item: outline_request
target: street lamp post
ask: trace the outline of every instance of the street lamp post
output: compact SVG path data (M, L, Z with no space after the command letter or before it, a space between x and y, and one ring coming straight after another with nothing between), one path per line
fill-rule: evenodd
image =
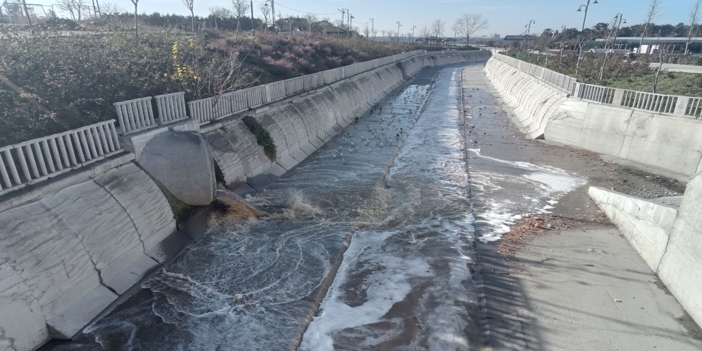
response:
M619 29L621 28L621 24L623 23L625 24L627 23L626 19L623 18L623 14L619 12L618 17L619 19L617 25L616 24L616 29L614 33L614 36L612 46L613 49L616 48L616 42L618 34Z
M525 25L525 28L527 28L526 35L526 48L528 51L528 42L530 34L530 29L532 24L535 24L535 22L532 18L527 25Z
M584 39L583 34L587 17L588 12L590 4L591 4L591 0L587 0L587 4L582 5L578 8L577 12L582 12L583 7L585 8L584 12L584 16L581 30L579 42L579 51L578 58L576 66L576 76L578 73L580 64L582 59L583 47L583 43ZM598 4L598 0L594 0L593 4Z
M340 11L342 16L341 19L341 28L339 29L343 29L344 23L344 17L346 13L346 9L345 9L341 8L343 9L338 9L338 11ZM340 32L339 35L340 36L341 36Z
M412 28L412 36L410 40L410 44L414 39L415 29L417 28L415 24Z
M396 23L398 26L397 34L398 36L398 43L400 40L400 28L402 25L400 21L397 21Z

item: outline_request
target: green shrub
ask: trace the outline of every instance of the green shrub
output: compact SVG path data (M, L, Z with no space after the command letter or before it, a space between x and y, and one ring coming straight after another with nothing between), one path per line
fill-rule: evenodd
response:
M265 155L272 161L275 161L277 154L277 149L274 140L270 134L254 117L250 116L246 116L242 119L249 129L256 137L258 145L263 146Z

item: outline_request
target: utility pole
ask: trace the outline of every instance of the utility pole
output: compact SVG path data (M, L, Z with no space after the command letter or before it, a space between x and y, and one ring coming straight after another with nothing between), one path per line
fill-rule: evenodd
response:
M583 7L585 8L583 21L580 35L579 44L579 51L578 58L576 66L576 75L578 74L580 65L582 59L583 47L583 43L584 39L583 34L587 17L588 12L591 0L587 0L587 4L582 5L578 8L577 12L582 12ZM595 0L593 4L598 4L597 0Z
M275 11L274 0L270 0L271 4L272 17L272 24L274 33L278 34L277 33L275 16ZM269 0L265 0L267 1Z
M376 36L375 37L374 24L374 18L370 18L370 20L372 24L371 29L371 33L374 34L374 40Z
M351 37L352 37L352 33L353 29L352 24L353 20L355 17L350 13L348 9L347 10L347 15L349 23L349 29L348 36Z
M251 28L252 36L256 35L255 34L254 25L254 15L253 0L250 1L251 15L251 22L252 30Z
M397 21L396 23L398 26L397 34L398 36L398 43L400 40L400 28L402 25L400 21Z
M415 24L412 28L412 35L410 39L410 43L412 42L414 38L415 30L417 28Z

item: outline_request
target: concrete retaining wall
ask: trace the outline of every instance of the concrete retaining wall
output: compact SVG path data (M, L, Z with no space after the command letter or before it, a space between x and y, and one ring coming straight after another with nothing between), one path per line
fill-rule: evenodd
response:
M150 272L175 255L189 240L177 232L170 206L157 185L134 163L130 162L97 174L89 180L79 181L52 192L45 192L39 197L0 212L0 286L0 348L14 350L30 350L40 345L51 336L57 338L70 338L119 296Z
M629 241L634 248L654 272L658 271L659 265L667 246L670 232L675 222L678 212L678 203L672 198L667 202L642 199L597 187L590 187L589 195L612 222L618 227L620 231Z
M607 106L569 97L566 92L514 67L491 58L486 65L485 73L502 97L515 111L519 119L530 135L535 138L542 136L547 140L612 156L637 163L664 174L685 181L702 169L702 139L696 136L702 135L702 121L691 118L660 114L620 107Z
M250 113L269 131L277 147L277 158L273 161L268 159L242 120L237 118L207 126L203 131L212 149L213 156L224 176L227 187L243 194L260 191L317 150L346 127L404 82L425 67L463 62L485 61L491 53L482 51L469 52L431 55L414 57L367 72L350 78L270 105Z
M684 196L649 200L645 200L595 187L590 188L589 193L592 198L618 228L685 309L699 325L702 325L702 259L702 249L702 173L698 173L688 184Z
M678 212L678 216L670 235L665 253L662 258L657 272L659 277L697 323L702 325L702 270L702 220L702 173L698 173L688 184Z

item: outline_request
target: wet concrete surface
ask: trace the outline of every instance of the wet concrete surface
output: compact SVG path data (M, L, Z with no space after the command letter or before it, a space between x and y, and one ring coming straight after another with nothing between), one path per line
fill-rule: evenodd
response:
M637 169L603 161L597 154L536 140L526 139L511 111L500 101L487 80L479 69L472 67L463 70L463 88L466 119L467 149L479 149L479 153L469 151L468 163L471 176L472 198L476 220L476 234L481 262L481 270L487 314L485 321L487 340L486 348L494 350L692 350L700 348L698 326L689 324L689 318L675 299L656 286L657 278L615 227L587 220L599 216L599 210L587 194L588 187L594 185L645 198L679 195L684 191L684 184ZM503 255L491 237L500 220L511 228L525 215L539 215L549 213L585 220L569 230L548 231L529 242L513 257ZM522 195L530 193L514 175L521 172L520 161L548 168L554 167L581 181L575 188L560 196L550 207L539 209L526 204L531 201ZM495 210L495 201L504 205L503 216L490 216ZM491 179L500 186L485 186L485 178ZM485 215L496 220L491 222L479 221Z

